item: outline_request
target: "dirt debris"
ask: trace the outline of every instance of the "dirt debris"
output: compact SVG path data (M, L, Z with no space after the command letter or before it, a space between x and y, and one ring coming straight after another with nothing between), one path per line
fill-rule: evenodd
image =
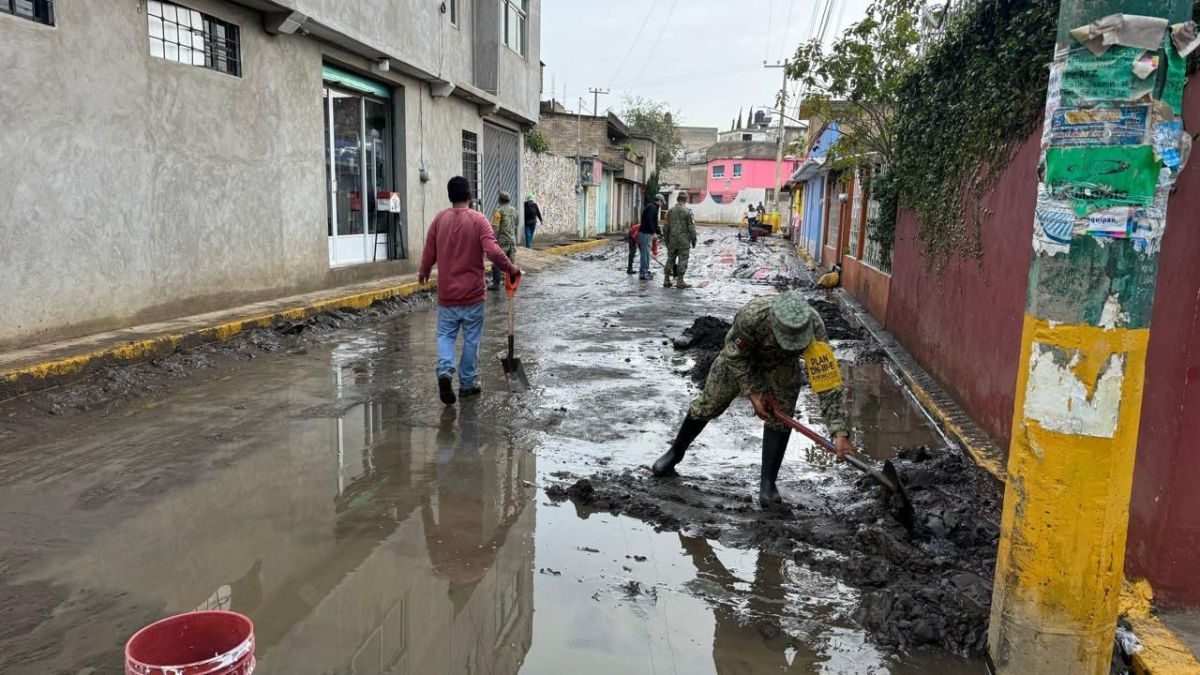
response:
M894 518L879 488L864 477L855 479L849 494L836 502L794 492L798 486L780 485L791 505L765 512L753 504L754 487L748 477L724 477L719 481L698 482L686 476L686 461L680 479L656 480L643 471L605 472L579 479L569 487L546 491L555 500L571 499L579 508L638 517L664 530L683 531L737 547L755 548L790 557L801 565L861 589L861 602L854 618L882 644L901 648L935 646L965 655L984 654L1002 494L999 484L956 449L905 449L895 460L917 511L916 529L911 535Z

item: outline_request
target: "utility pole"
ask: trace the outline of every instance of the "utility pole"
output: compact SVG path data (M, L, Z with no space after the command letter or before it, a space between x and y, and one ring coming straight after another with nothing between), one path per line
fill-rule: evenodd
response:
M593 88L588 88L589 93L593 94L593 107L592 111L594 116L599 116L598 99L600 95L607 95L611 92L605 89Z
M989 631L989 651L999 675L1098 675L1109 672L1117 622L1154 291L1169 195L1180 168L1181 111L1187 61L1176 49L1166 26L1191 19L1192 0L1097 2L1093 0L1061 0L1054 60L1050 68L1045 124L1048 142L1042 156L1027 295L1015 395L1014 416ZM1116 45L1098 37L1084 45L1069 32L1117 11L1122 6L1150 28L1141 36L1116 35ZM1068 112L1084 108L1096 119L1133 118L1133 132L1120 132L1123 122L1101 122L1099 134L1088 120L1076 121ZM1146 52L1157 55L1153 76L1145 79L1123 75Z
M787 72L788 62L784 61L773 64L764 63L764 68L778 68L782 70L783 79L778 102L779 127L777 143L776 170L773 208L777 211L782 187L782 169L785 140L785 112L787 97Z

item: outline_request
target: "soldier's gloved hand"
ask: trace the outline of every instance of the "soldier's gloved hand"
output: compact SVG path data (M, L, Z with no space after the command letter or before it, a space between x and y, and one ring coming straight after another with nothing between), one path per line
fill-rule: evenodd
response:
M853 444L847 436L840 436L835 439L835 452L837 455L839 461L843 461L846 455L854 453L855 449Z
M766 402L764 393L750 393L749 399L753 408L755 415L764 421L769 421L771 418L771 412Z

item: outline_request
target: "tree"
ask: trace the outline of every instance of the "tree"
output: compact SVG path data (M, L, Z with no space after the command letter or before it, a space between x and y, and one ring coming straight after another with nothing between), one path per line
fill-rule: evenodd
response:
M667 104L640 97L625 97L624 102L624 111L622 116L632 133L652 138L657 143L656 163L659 170L665 169L674 163L676 153L683 146L677 122L678 113L673 113Z
M873 0L862 20L853 25L827 49L820 41L815 40L799 45L787 68L788 76L801 82L808 93L805 103L810 117L820 117L837 123L842 136L830 152L832 162L853 164L856 159L873 156L887 166L895 156L896 146L893 117L902 85L917 63L919 12L924 0Z

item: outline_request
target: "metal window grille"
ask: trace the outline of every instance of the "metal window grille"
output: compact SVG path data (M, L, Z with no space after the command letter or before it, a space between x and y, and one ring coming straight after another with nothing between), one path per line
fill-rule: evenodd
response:
M463 131L462 136L463 177L469 182L473 199L479 200L479 149L478 136L475 132Z
M48 25L54 25L54 0L0 0L0 13L7 13Z
M241 76L240 40L240 27L205 14L168 2L149 0L147 4L148 28L151 55L171 61L201 67L236 76Z
M458 4L457 0L448 0L448 6L450 18L450 23L453 25L458 25Z

